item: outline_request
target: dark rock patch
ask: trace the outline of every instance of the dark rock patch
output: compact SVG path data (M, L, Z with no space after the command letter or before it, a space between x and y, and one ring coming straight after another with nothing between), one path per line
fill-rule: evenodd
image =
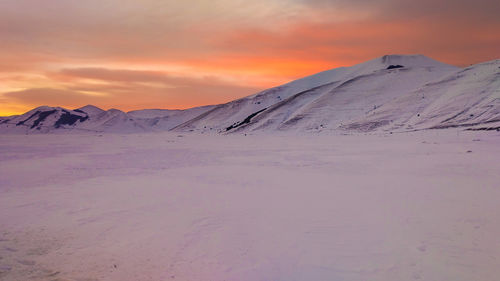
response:
M236 123L226 128L226 131L228 131L235 128L239 127L245 124L250 123L251 119L257 115L258 114L267 109L268 108L265 108L263 109L253 113L244 119L242 122Z
M33 125L30 128L32 129L36 127L42 122L49 116L58 111L56 110L50 110L52 111L48 111L40 112L38 115L38 119L34 121Z
M39 111L37 111L31 115L26 119L17 123L16 126L24 125L25 121L26 122L41 112Z
M83 122L88 119L88 115L84 116L76 115L72 114L69 112L65 111L56 122L55 124L55 128L58 128L63 125L68 125L72 126L73 125L78 121Z
M500 131L500 127L483 127L479 128L469 128L465 130L469 131Z
M403 68L405 66L401 65L389 65L386 69L390 70L391 69Z

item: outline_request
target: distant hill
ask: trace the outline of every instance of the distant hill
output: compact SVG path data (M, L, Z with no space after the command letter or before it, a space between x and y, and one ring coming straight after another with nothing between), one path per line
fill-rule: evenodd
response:
M0 120L0 132L5 133L64 133L75 132L79 133L94 132L129 133L160 131L168 130L198 115L207 110L211 109L211 106L200 107L183 110L140 110L127 113L116 109L111 109L106 111L92 105L88 105L77 109L71 110L59 107L54 107L42 106L29 111L21 115L8 117L2 117Z

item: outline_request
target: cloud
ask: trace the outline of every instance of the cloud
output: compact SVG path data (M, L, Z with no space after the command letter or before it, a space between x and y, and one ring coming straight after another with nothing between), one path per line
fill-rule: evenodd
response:
M0 71L20 70L64 63L101 65L105 62L119 62L133 64L184 64L195 68L204 67L193 63L203 61L207 64L217 64L219 60L242 60L270 58L268 54L256 52L265 48L274 48L274 57L287 61L315 59L318 49L334 48L346 50L356 41L363 45L362 55L357 55L358 49L354 49L350 52L344 51L345 55L363 58L373 44L378 44L378 38L370 35L384 32L389 25L400 25L408 29L393 36L394 40L405 40L418 33L435 33L436 27L445 35L465 27L469 35L500 27L500 18L497 14L500 4L495 0L423 0L419 1L401 0L258 0L254 1L232 0L198 0L188 1L156 0L135 1L129 0L91 0L85 1L63 0L49 0L41 2L37 0L0 1L0 61L7 62L0 65ZM470 62L475 62L484 57L484 50L478 50L471 56L470 51L461 55L460 63L468 58ZM474 38L476 46L489 45L488 50L499 47L496 41ZM331 32L332 36L328 41L319 41L313 37L322 32ZM447 44L425 41L421 53L431 48L429 44ZM263 45L248 52L241 52L249 45ZM461 51L461 46L448 43L446 48ZM248 36L248 40L230 40L239 35ZM392 46L393 52L403 52L397 44ZM489 58L497 56L497 52L488 51ZM260 65L261 71L266 72L267 65ZM305 26L315 26L317 30L302 28ZM288 40L287 36L294 36L297 40ZM329 57L321 59L330 61ZM369 29L370 33L363 31Z
M9 50L18 53L44 53L54 57L61 56L82 59L139 58L180 60L195 56L204 56L218 51L203 44L204 40L217 30L247 26L276 26L280 22L297 13L292 5L283 1L205 0L182 1L162 0L89 0L85 1L63 0L50 0L44 1L32 0L0 1L0 36L2 43L0 50Z
M394 20L389 22L373 20L345 23L303 21L292 24L286 29L278 32L255 28L246 30L240 30L224 34L225 38L214 42L224 49L232 48L233 53L258 55L265 57L285 60L292 57L301 58L306 62L314 63L318 61L328 62L332 66L346 66L362 62L381 55L395 53L422 53L451 64L464 65L495 59L498 54L496 50L500 49L500 36L496 36L499 25L478 23L480 26L463 22L442 22L438 25L434 22L416 18L409 20Z
M418 1L410 0L311 0L297 0L309 9L330 12L335 10L340 12L351 11L369 11L373 19L381 20L406 19L413 19L420 18L440 20L470 20L474 21L478 20L500 22L498 15L500 8L500 3L496 0L478 0L474 1L466 0L420 0Z
M81 104L86 104L87 101L92 101L96 103L100 102L101 97L93 97L74 91L57 89L47 88L31 88L33 89L19 90L21 91L8 92L3 94L3 99L13 101L19 102L23 104L32 106L47 105L57 106L62 105L71 107L75 107Z
M137 82L148 82L161 83L167 85L178 86L182 85L203 84L225 84L215 77L207 77L207 76L199 78L175 75L159 71L127 70L129 69L110 69L99 67L88 67L86 68L69 68L63 69L57 74L61 77L80 78L92 79L106 81L130 83Z
M92 104L106 108L114 107L126 110L144 108L188 108L194 106L226 102L232 100L235 94L242 95L252 94L262 89L231 84L216 77L189 77L175 76L156 71L142 71L118 69L94 68L75 68L73 69L64 69L55 73L49 73L48 77L54 84L65 85L63 89L47 88L34 88L18 91L13 91L2 94L3 98L13 103L20 103L31 106L48 105L54 105L70 107L78 107L88 104Z
M464 65L498 58L500 19L497 14L500 9L498 0L377 0L196 0L188 1L166 0L46 0L0 0L0 92L17 92L21 89L32 89L39 94L34 100L48 103L56 100L53 90L67 91L68 98L62 97L59 103L84 99L102 106L118 106L127 110L139 106L186 107L208 103L218 103L250 94L262 88L277 85L299 77L335 67L350 65L389 53L422 53L450 64ZM19 103L28 101L10 97L10 101Z
M262 89L251 87L237 85L224 81L218 77L208 76L198 77L174 75L158 71L146 71L115 69L97 68L77 68L75 69L63 69L59 74L63 77L69 77L73 79L90 79L105 82L105 84L98 83L89 85L76 80L70 88L75 90L104 92L114 96L116 99L120 99L125 106L136 104L138 95L141 97L143 106L160 105L168 106L168 103L177 107L185 108L191 105L202 105L212 103L219 103L229 101L233 98L236 92L239 95L248 95L256 92Z

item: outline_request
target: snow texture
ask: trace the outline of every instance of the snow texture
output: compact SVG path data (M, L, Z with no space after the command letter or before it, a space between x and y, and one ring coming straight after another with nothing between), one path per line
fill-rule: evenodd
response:
M387 281L414 280L495 281L500 274L500 217L500 185L500 133L493 131L464 131L451 128L395 134L374 134L290 136L263 135L253 136L231 135L219 136L170 133L124 134L70 134L0 135L0 280L5 281L34 280L113 280L126 281L149 280L263 280L286 281L302 280Z

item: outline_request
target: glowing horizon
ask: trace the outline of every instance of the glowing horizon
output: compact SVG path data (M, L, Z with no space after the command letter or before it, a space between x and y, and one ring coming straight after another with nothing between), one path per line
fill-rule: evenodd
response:
M325 70L359 63L387 54L422 54L446 63L463 66L499 58L500 42L500 20L496 13L500 8L500 4L492 0L467 1L463 0L425 0L416 2L408 0L355 1L339 0L259 0L250 2L239 0L196 0L188 2L157 0L136 1L128 0L75 1L59 0L38 1L34 0L6 0L0 4L0 116L19 114L38 106L45 105L75 108L90 104L106 109L114 107L126 111L145 108L182 108L221 103L252 94L264 89Z

